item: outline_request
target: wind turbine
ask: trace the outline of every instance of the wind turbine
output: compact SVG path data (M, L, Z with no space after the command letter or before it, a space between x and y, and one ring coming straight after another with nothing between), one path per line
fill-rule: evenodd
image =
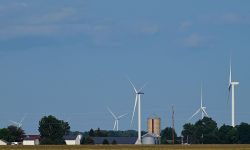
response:
M136 96L135 97L135 102L132 116L131 121L131 127L132 125L133 120L136 107L137 103L138 105L138 138L135 144L142 144L141 139L141 95L145 94L142 91L142 90L146 85L145 83L144 86L139 90L136 89L133 83L129 80L129 81L133 88Z
M26 115L24 115L22 119L18 122L10 120L11 123L18 128L21 128L23 124L22 123L26 117Z
M231 113L232 121L232 126L235 127L235 93L234 88L235 90L235 85L237 85L240 83L236 81L232 81L232 72L231 61L231 57L230 60L230 66L229 81L229 86L228 88L229 92L229 96L231 91L232 92L232 96L231 94L232 100L232 106L231 104L232 108L232 113L231 111L232 115Z
M109 107L107 107L108 110L113 117L115 121L114 124L113 130L116 131L114 130L118 131L119 129L119 120L127 115L128 113L118 116L117 116L113 113Z
M201 86L201 103L200 108L188 119L190 120L196 115L200 112L201 112L201 119L205 118L203 117L206 116L208 117L208 115L206 111L205 112L206 107L203 106L203 97L202 88L202 84Z

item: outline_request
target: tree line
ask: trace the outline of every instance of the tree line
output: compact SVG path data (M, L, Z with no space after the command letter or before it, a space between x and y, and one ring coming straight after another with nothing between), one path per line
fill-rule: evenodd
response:
M174 132L171 127L164 128L161 132L161 144L169 144L173 143L172 138L172 134L174 134L174 143L203 144L250 144L250 124L242 123L234 127L225 124L220 127L218 127L216 122L211 118L205 117L193 124L189 123L183 125L183 129L179 138L174 130ZM69 123L62 120L60 120L50 114L49 116L45 116L39 121L39 125L38 130L41 136L40 143L43 144L65 144L63 137L64 135L77 134L83 134L82 144L94 144L93 137L136 137L138 132L134 130L120 131L112 131L102 130L99 128L95 129L91 129L85 132L74 132L70 131L70 127ZM25 136L25 131L20 127L11 125L6 128L0 129L0 139L10 142L21 142ZM141 135L143 135L147 132L143 131Z
M184 141L187 143L192 144L250 144L250 124L245 123L241 123L241 124L234 127L225 124L220 127L217 126L217 124L212 118L204 117L203 119L199 120L194 124L188 123L183 126L183 129L181 133Z

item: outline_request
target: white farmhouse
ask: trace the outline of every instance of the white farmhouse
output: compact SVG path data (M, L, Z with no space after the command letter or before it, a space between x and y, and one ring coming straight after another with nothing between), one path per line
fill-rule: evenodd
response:
M80 134L76 135L65 135L64 138L66 145L80 145L81 144L82 136L83 135Z
M38 135L27 135L23 140L23 145L39 145L40 143L40 136Z
M8 142L2 139L0 139L0 145L8 145Z

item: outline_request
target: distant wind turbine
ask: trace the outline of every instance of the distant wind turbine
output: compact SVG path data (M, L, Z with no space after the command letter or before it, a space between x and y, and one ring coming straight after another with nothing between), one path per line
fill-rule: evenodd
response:
M24 119L26 118L26 114L25 114L22 119L18 122L10 120L11 123L18 128L21 128L23 124Z
M228 88L229 92L229 96L231 91L232 95L231 94L232 101L232 106L231 104L232 108L232 113L231 111L232 115L231 113L232 121L232 126L235 127L235 93L234 88L235 90L235 85L237 85L240 83L236 81L232 81L232 70L231 61L231 57L230 59L230 65L229 80L229 86Z
M201 112L201 119L205 118L203 117L206 116L208 117L208 115L206 111L205 112L206 107L203 106L203 98L202 85L201 86L201 103L200 108L188 119L190 120L196 115L200 112Z
M114 130L119 131L119 120L127 115L128 113L118 116L117 116L113 113L109 107L107 107L108 110L113 117L115 121L114 124L113 130L116 131Z

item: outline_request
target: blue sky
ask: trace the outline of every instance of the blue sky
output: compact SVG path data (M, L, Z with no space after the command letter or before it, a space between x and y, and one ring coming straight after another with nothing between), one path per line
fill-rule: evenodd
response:
M145 94L142 98L142 115L143 129L146 130L146 118L155 114L162 118L162 127L171 126L171 105L175 106L176 130L180 133L182 126L200 105L200 85L202 80L204 85L204 102L209 114L219 125L230 124L230 105L227 101L227 90L229 74L229 57L232 52L233 72L233 78L241 83L236 90L236 122L250 122L249 115L249 97L248 93L250 82L249 58L250 30L250 1L246 0L215 0L204 1L192 0L187 1L149 0L124 1L110 0L76 0L72 1L64 0L57 1L45 0L0 0L0 91L1 107L0 127L4 127L10 124L9 120L19 120L27 113L23 126L27 133L37 133L38 122L41 116L50 114L70 122L72 130L85 131L91 128L112 129L113 121L106 108L108 106L116 113L120 114L133 111L134 95L131 86L127 80L127 75L138 87L149 81L144 90ZM120 121L118 126L123 130L130 129L130 116ZM195 122L199 116L190 121ZM136 122L132 128L136 129Z

